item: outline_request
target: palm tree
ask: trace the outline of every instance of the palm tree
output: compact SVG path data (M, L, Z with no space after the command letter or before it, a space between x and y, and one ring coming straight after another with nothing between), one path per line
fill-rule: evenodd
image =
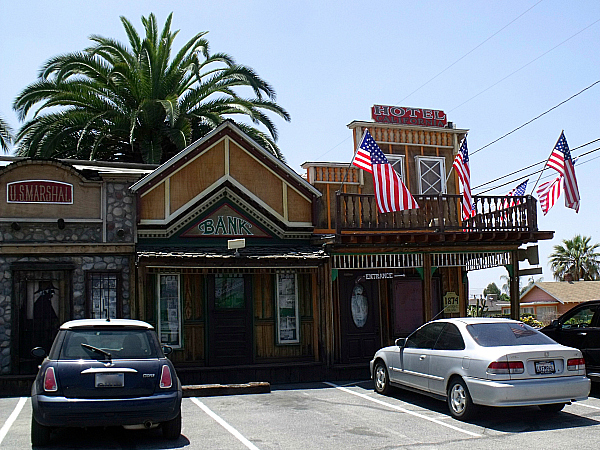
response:
M600 280L600 253L596 251L600 246L600 244L589 245L591 237L577 235L572 239L562 241L564 245L558 245L554 246L554 251L550 256L551 267L554 277L558 280L563 279L566 274L571 274L574 280Z
M0 116L0 148L7 154L9 150L9 146L12 142L12 129L4 119Z
M41 68L38 80L25 88L17 97L13 106L22 121L26 120L28 113L37 107L32 118L24 123L16 136L17 154L27 156L161 163L165 161L228 118L242 117L266 128L267 132L241 122L236 123L255 140L283 161L283 157L276 144L277 130L266 112L274 113L289 122L289 114L276 103L274 89L249 67L236 64L231 56L223 53L210 54L205 32L196 33L171 59L172 44L179 31L171 31L171 12L160 34L154 14L141 18L146 35L142 39L133 26L125 17L120 17L131 47L112 39L94 35L89 38L94 44L81 52L59 55L48 60ZM254 93L252 98L244 98L236 93L237 88Z

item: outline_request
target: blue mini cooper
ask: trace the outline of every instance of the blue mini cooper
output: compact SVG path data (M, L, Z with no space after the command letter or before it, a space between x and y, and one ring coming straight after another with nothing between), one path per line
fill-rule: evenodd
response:
M173 365L164 355L172 352L170 347L161 347L153 327L145 322L122 319L86 319L67 322L61 326L48 355L39 347L32 350L34 356L45 357L33 384L31 394L33 409L31 429L31 440L34 447L49 444L52 428L63 427L122 426L133 429L161 427L164 436L168 439L177 439L181 432L181 408L182 390Z

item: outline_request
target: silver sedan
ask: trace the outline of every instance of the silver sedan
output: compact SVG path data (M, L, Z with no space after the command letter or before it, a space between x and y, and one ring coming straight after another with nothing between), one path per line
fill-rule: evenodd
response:
M369 365L377 393L387 394L392 386L418 391L446 401L452 416L457 419L466 420L471 417L477 405L498 406L523 406L538 405L543 412L559 412L567 403L587 399L590 389L590 381L585 375L585 364L582 354L579 350L561 345L528 325L514 320L490 318L453 318L432 321L420 327L405 339L397 339L395 345L378 350Z

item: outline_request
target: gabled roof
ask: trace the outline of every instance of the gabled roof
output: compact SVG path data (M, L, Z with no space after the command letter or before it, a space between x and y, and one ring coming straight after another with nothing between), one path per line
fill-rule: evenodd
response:
M600 300L600 281L580 281L568 282L565 281L561 282L538 282L526 293L521 298L522 303L536 288L541 290L562 303L578 303L593 300Z
M194 142L167 161L161 165L154 171L136 183L132 185L130 189L134 192L143 190L163 179L179 167L185 161L200 148L205 144L209 145L215 138L224 133L234 137L239 142L244 142L246 148L252 148L255 152L259 153L264 164L268 165L272 169L281 172L286 180L293 182L294 185L318 197L322 196L322 193L309 183L296 172L261 146L240 129L232 120L226 120L209 133L200 139Z

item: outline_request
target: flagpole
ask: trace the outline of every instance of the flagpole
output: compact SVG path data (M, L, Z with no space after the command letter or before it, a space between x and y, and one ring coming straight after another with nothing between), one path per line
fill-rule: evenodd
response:
M359 149L361 144L363 141L367 131L367 128L364 129L363 135L356 148L353 156L340 185L339 190L341 193L341 190L347 178L349 171L353 164L355 156Z
M532 190L530 195L534 193L537 186L540 180L543 173L543 172L547 166L548 161L550 157L549 156L543 168L540 172L540 174ZM564 130L562 130L560 135L552 151L550 156L551 156L559 141L564 132Z

